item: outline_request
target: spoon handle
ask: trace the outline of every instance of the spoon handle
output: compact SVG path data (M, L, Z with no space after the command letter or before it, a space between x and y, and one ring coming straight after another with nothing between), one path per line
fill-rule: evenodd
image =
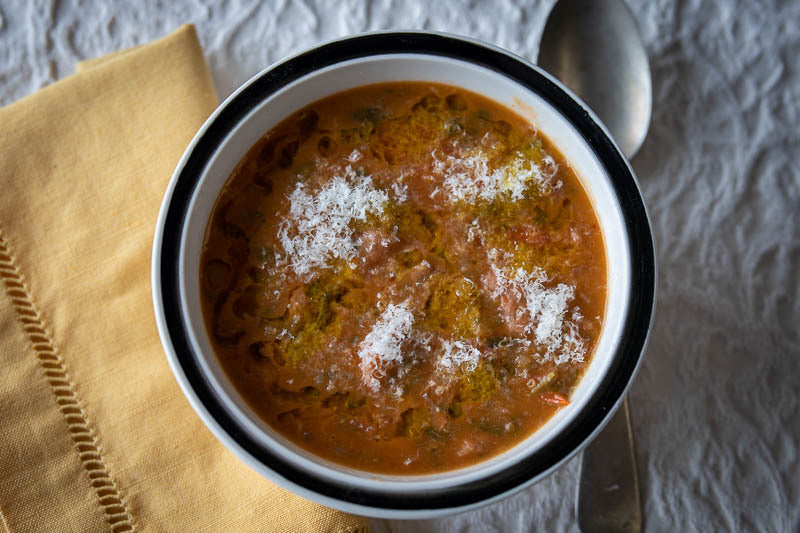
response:
M582 456L579 488L576 505L579 526L582 533L609 532L640 533L642 529L642 514L633 438L628 401L626 396L622 405L599 435L585 449Z

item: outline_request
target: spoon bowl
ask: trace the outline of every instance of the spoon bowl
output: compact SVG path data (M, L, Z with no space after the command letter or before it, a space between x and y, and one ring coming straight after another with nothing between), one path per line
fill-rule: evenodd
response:
M633 157L646 137L651 117L652 99L651 75L648 57L635 20L627 6L622 0L560 0L551 11L542 36L537 64L555 76L587 103L603 122L628 158Z

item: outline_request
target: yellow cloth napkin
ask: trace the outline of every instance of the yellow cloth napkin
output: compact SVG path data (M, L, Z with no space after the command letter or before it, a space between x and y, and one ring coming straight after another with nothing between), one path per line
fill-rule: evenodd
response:
M76 74L0 110L0 280L4 284L0 304L0 531L22 532L33 531L366 531L366 521L308 502L264 480L219 444L191 409L170 372L158 338L152 310L149 279L152 238L159 205L169 177L187 143L217 103L209 72L193 28L187 25L160 41L82 65Z

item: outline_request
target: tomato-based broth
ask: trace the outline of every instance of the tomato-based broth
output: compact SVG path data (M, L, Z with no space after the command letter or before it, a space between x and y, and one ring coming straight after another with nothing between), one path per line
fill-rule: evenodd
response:
M499 453L528 437L569 402L600 336L606 296L606 262L601 231L589 198L571 167L535 127L503 106L459 88L428 83L387 83L356 88L318 101L284 120L257 142L233 172L216 203L208 225L201 262L201 294L209 337L227 377L264 422L299 446L329 461L372 472L407 475L440 472L475 464Z

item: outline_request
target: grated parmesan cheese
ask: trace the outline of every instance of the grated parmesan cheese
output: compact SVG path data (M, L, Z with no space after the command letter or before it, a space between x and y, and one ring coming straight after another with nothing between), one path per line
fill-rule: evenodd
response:
M544 159L544 169L518 151L507 164L492 170L488 169L487 156L482 150L476 150L471 153L460 156L448 156L442 160L433 153L434 171L443 178L443 185L450 197L451 201L462 201L473 204L476 200L484 200L490 202L502 194L508 194L513 201L522 199L525 191L532 185L542 194L546 194L561 186L561 182L553 183L552 179L558 169L554 160L548 156Z
M524 328L525 334L533 334L536 344L547 347L544 354L539 354L538 358L544 361L552 361L557 364L569 362L582 362L586 353L585 343L578 331L576 322L582 318L577 307L573 309L570 320L566 318L569 302L574 299L574 287L563 283L551 288L544 287L550 280L546 272L540 268L536 268L530 273L521 268L509 272L492 263L491 267L499 285L491 295L495 299L507 292L513 292L523 303L517 311L516 319L523 319L527 322Z
M471 372L475 370L482 356L481 352L474 346L466 342L458 340L454 341L443 340L442 344L444 351L437 364L438 367L447 371L454 371L460 367L467 372Z
M298 275L306 275L314 268L326 268L332 259L345 259L350 265L360 244L349 225L354 221L366 221L368 213L381 215L388 198L387 192L375 189L370 177L358 177L348 165L344 177L336 176L315 194L308 194L303 183L298 183L289 197L290 203L289 214L278 228L278 237L285 252L285 260Z
M414 319L405 302L398 305L389 304L376 323L359 346L358 353L363 382L374 392L378 392L380 388L380 378L384 377L387 364L402 362L403 356L400 345L410 336Z

